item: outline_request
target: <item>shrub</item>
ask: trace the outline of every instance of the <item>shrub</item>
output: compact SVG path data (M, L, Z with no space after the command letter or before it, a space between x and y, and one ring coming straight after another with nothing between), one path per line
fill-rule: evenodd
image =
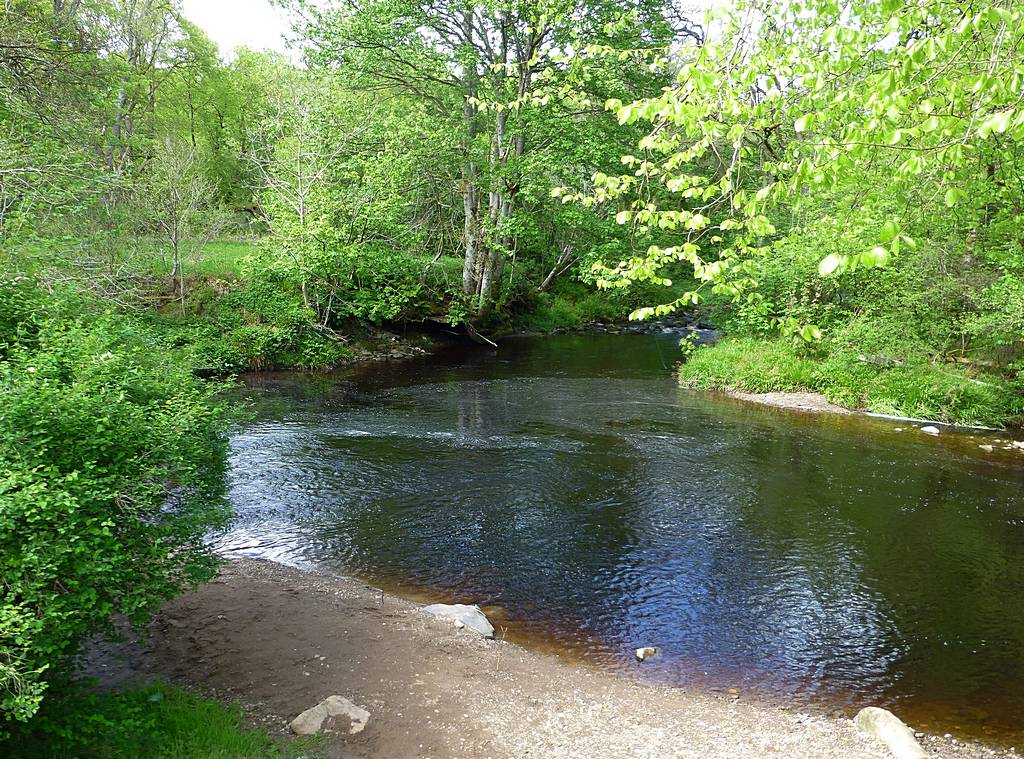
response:
M0 710L6 719L26 720L37 710L50 678L77 649L82 639L105 628L116 613L140 623L155 607L188 586L212 575L215 561L202 538L227 516L222 494L225 447L223 413L214 399L217 388L198 381L136 321L120 314L83 314L82 303L43 295L22 285L6 287L0 282L0 313L10 331L0 353L0 548Z
M203 303L204 315L184 318L171 315L148 315L147 320L155 337L181 354L183 362L206 373L225 374L233 372L287 367L318 368L332 366L353 354L330 330L318 329L315 311L304 307L300 292L269 270L249 281L235 286L229 292L211 297Z

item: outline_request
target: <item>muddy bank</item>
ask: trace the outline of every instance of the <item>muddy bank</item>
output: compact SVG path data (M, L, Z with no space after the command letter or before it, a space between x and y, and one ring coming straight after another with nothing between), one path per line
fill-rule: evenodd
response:
M822 412L842 414L857 413L853 410L831 403L823 394L811 392L786 392L752 393L734 390L725 391L726 396L743 401L781 408L812 412Z
M85 660L84 669L111 686L158 675L220 698L240 702L251 719L281 733L293 717L331 695L341 695L366 708L371 714L367 729L355 736L330 736L329 757L609 757L799 757L863 759L887 756L881 747L858 735L850 720L797 713L732 697L643 684L500 641L488 641L420 612L418 606L351 579L301 571L258 560L230 561L215 581L169 604L153 623L147 640L97 646ZM934 757L1016 757L1016 753L930 737L925 744Z

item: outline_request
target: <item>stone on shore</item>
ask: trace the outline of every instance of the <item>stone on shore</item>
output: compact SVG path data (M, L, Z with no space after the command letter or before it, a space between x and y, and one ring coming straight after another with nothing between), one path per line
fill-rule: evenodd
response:
M494 629L484 613L476 605L456 604L434 604L423 607L423 611L435 616L452 620L456 627L469 629L486 638L494 638Z
M303 712L290 723L290 729L297 735L316 735L323 729L325 721L331 720L332 724L335 718L343 717L348 719L348 734L353 735L361 732L365 728L370 716L369 712L341 696L335 695L329 697L319 704Z
M929 425L920 428L920 432L931 435L938 435L942 432L940 429L934 426Z
M657 656L661 651L656 647L643 647L636 649L635 654L636 658L641 661Z
M920 745L909 727L893 714L887 710L876 707L867 707L858 712L854 720L857 727L861 732L882 742L896 759L928 759L928 755Z

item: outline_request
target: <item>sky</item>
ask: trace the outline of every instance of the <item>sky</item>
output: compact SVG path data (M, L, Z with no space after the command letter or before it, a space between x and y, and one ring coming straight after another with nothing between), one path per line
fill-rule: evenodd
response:
M236 47L243 46L258 50L269 49L288 54L283 36L291 31L283 10L271 6L268 0L183 0L183 9L186 17L203 29L219 47L222 55L228 57Z
M203 29L220 48L222 56L229 57L236 47L243 46L258 50L269 49L297 57L295 51L288 52L284 38L291 30L284 11L271 5L269 0L183 0L183 7L186 17ZM679 4L683 9L701 12L711 5L721 4L722 0L685 0Z

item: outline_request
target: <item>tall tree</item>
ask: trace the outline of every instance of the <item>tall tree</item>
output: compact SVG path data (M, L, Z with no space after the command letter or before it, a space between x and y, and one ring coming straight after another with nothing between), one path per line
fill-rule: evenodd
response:
M569 80L573 71L565 52L596 44L628 54L630 50L666 44L673 34L660 3L642 1L628 5L600 0L503 0L468 4L446 0L381 2L367 1L325 9L298 2L309 21L304 31L315 47L314 61L353 71L356 86L409 95L434 105L439 116L450 120L459 133L460 190L462 198L463 293L472 300L476 320L487 318L497 299L504 265L517 240L513 219L522 183L522 165L527 154L535 148L531 141L531 123L538 109L564 104L566 119L580 106ZM633 24L614 24L626 14Z

